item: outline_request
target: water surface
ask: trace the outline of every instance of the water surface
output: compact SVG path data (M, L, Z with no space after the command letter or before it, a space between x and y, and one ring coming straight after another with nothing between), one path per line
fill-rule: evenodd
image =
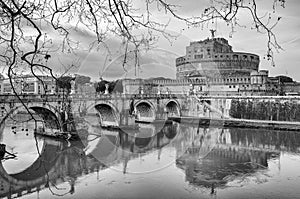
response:
M300 180L300 134L296 132L272 131L262 130L214 127L199 127L195 125L174 123L153 125L149 124L140 125L139 130L129 129L124 129L120 131L90 128L89 135L76 142L69 142L41 137L34 137L32 123L18 124L7 123L1 133L1 143L6 143L8 151L16 154L18 158L2 160L0 170L0 197L44 198L298 198L300 194L299 184ZM10 127L17 125L15 131Z

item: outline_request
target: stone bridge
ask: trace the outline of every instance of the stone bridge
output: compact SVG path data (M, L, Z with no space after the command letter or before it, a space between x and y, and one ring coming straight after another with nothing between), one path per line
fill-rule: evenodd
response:
M119 95L95 95L91 96L71 95L67 97L60 95L23 95L18 97L11 95L4 95L0 96L0 113L1 125L8 118L12 118L18 113L28 113L28 109L33 115L37 116L45 122L45 126L54 129L65 131L79 127L75 125L83 123L79 121L84 121L90 125L94 126L111 127L119 127L125 125L131 125L136 121L150 123L159 120L165 120L169 116L181 116L185 109L186 111L187 96L181 95L172 95L168 94L154 95L127 95L121 94Z
M300 97L288 96L212 96L190 95L158 94L137 94L129 95L121 94L109 95L104 94L87 96L79 95L71 95L67 96L61 95L22 95L18 98L13 95L0 95L0 126L7 118L11 118L18 113L22 112L27 113L25 106L36 116L38 116L44 122L44 126L48 128L66 131L72 131L80 129L84 126L88 126L117 127L132 125L136 122L143 122L150 123L159 120L165 120L171 116L185 116L217 118L241 118L263 120L278 120L299 121L300 101ZM284 118L287 114L290 118ZM20 119L26 119L25 116Z

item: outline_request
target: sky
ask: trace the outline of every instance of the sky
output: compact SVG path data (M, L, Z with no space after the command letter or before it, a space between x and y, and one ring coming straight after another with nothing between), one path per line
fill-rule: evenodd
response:
M192 41L204 40L211 35L209 29L213 28L216 29L216 37L223 37L228 40L234 51L254 53L260 55L260 69L264 69L269 70L270 76L285 75L291 76L295 81L300 81L300 13L299 15L300 4L300 0L287 0L285 9L278 6L275 14L275 18L282 17L278 25L273 29L277 37L278 43L282 46L283 50L274 53L275 67L269 62L262 58L265 56L267 48L267 38L265 34L258 33L251 28L251 21L249 21L249 14L242 11L238 17L241 23L246 25L246 27L237 27L235 32L230 39L230 31L224 22L220 21L202 27L192 28L187 28L184 22L176 20L163 12L153 12L152 15L157 21L169 21L168 32L181 35L171 43L161 36L153 49L149 50L142 49L140 55L140 66L137 71L133 66L133 53L128 53L128 66L123 67L122 62L124 55L124 48L121 41L112 36L106 40L106 44L112 52L111 56L108 55L106 48L103 44L96 45L96 48L89 50L89 45L95 38L92 32L83 28L78 28L72 31L72 38L80 43L80 47L74 53L53 52L51 58L47 64L59 73L64 72L64 66L67 67L72 64L76 66L70 72L91 76L93 80L97 80L101 77L110 80L124 78L131 78L138 77L142 78L155 77L161 77L176 78L175 58L185 55L185 48ZM168 2L180 5L177 9L178 14L182 16L197 16L202 12L204 7L208 5L209 0L204 1L194 0L169 0ZM272 4L273 0L257 0L259 14L263 15L264 13L272 11ZM56 40L54 31L45 29L57 44L61 43L61 40ZM144 1L133 1L137 7Z

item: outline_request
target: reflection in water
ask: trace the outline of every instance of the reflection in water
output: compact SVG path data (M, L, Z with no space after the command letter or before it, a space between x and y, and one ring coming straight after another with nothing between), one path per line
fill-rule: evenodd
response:
M177 159L176 163L178 167L184 169L186 174L186 180L194 184L208 187L213 186L224 186L228 181L233 179L236 177L242 176L246 174L249 175L256 172L260 169L264 169L267 168L267 160L271 157L278 156L280 153L273 153L258 151L237 150L234 148L225 148L216 146L204 157L200 159L197 156L200 150L196 148L190 149L181 157Z
M268 161L270 158L279 157L279 151L269 149L276 145L272 136L272 132L267 132L265 133L272 137L266 137L264 133L253 130L242 131L242 129L216 129L210 130L204 129L203 134L194 140L200 140L196 144L194 143L189 147L185 153L176 160L176 165L180 168L185 170L186 176L186 180L194 184L207 187L216 186L224 186L228 181L240 176L249 175L256 172L261 169L266 169L268 166ZM203 136L204 136L209 139L207 142ZM283 144L289 145L291 143L289 142ZM279 131L274 134L278 135ZM253 146L259 146L256 148ZM250 137L254 139L249 139Z
M119 176L143 173L143 179L150 183L157 174L168 173L168 179L160 179L160 183L171 189L169 184L172 179L178 179L179 171L183 171L185 176L182 181L177 181L178 185L186 189L185 180L190 186L208 190L208 194L216 194L215 189L225 189L229 183L239 179L249 178L261 172L267 172L270 168L270 161L279 160L282 152L297 154L300 149L300 134L292 132L268 131L242 129L200 128L196 126L175 123L166 125L162 128L154 125L142 125L139 130L114 131L112 130L98 129L102 134L92 132L83 140L75 142L67 142L40 137L36 141L32 134L27 135L20 133L12 134L10 126L6 126L1 133L1 141L18 152L18 159L3 161L0 166L0 197L11 197L20 196L43 190L50 190L47 195L59 193L62 197L72 194L83 194L75 190L84 188L87 195L92 189L79 182L85 182L83 176L97 175L97 180L101 183L101 175L105 175L104 171L111 168L119 172ZM179 188L172 193L160 192L155 193L167 198L191 197ZM126 181L127 185L143 191L143 181L138 184ZM68 183L68 188L61 190L56 186ZM109 186L114 186L112 182ZM39 153L36 152L39 147ZM156 171L151 173L148 171Z

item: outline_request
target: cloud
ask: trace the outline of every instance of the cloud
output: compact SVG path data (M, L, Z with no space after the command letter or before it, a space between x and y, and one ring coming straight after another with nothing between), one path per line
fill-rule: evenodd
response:
M223 21L219 20L214 24L208 24L207 26L195 28L187 28L184 22L172 18L167 31L176 34L181 34L177 39L170 43L161 35L156 46L158 48L143 52L139 55L140 67L138 74L142 77L165 76L175 78L176 69L175 64L176 57L183 56L190 41L203 40L210 36L209 29L213 27L217 28L217 37L225 37L233 47L234 51L241 51L254 53L259 55L261 59L260 68L270 70L270 74L283 73L287 70L295 80L300 80L299 66L300 60L299 51L300 41L299 34L300 30L299 9L300 1L296 0L290 0L286 2L286 8L278 8L276 16L282 17L281 21L274 29L279 43L285 49L278 54L275 53L276 68L272 67L270 63L263 59L267 49L267 35L258 33L251 28L251 21L248 14L243 13L239 15L241 21L246 21L249 25L245 28L238 27L232 38L229 38L230 29ZM77 29L71 28L71 39L78 42L78 47L74 52L76 54L58 51L51 52L51 58L48 63L54 70L63 72L63 65L67 66L73 63L79 66L70 71L87 75L94 79L98 79L100 75L108 79L127 77L134 77L136 73L134 62L131 56L123 69L124 47L121 41L111 35L105 42L107 46L102 45L95 45L93 50L89 50L91 42L95 40L95 34L83 27L78 27ZM195 16L200 15L203 8L208 6L209 0L202 1L196 0L183 1L179 0L171 0L167 2L180 5L177 9L180 15L185 16ZM52 39L54 48L62 44L62 39L57 36L57 32L45 25L45 30ZM262 13L272 10L272 4L268 1L258 0L258 8ZM168 21L170 15L166 15L162 12L151 13L157 20ZM111 52L111 56L108 56L107 47Z

